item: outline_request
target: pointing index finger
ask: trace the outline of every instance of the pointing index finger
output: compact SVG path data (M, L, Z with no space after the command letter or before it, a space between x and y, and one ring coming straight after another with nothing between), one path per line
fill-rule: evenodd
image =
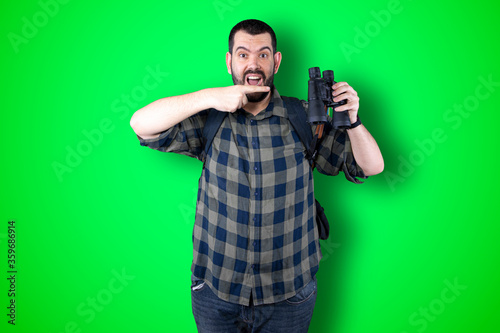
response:
M260 86L246 85L242 85L242 90L244 93L261 92L265 92L270 90L270 87L268 86Z

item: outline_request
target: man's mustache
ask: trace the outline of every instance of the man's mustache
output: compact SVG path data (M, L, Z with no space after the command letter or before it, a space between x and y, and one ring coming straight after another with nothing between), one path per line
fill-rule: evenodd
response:
M265 74L261 71L257 70L248 70L250 71L246 71L244 74L244 76L247 76L249 74L257 74L261 75L264 79L265 78Z

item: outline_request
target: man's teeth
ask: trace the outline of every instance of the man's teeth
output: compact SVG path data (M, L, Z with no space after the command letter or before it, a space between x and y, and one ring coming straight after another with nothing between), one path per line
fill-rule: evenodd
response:
M257 76L249 76L248 79L254 80L258 80L261 78Z

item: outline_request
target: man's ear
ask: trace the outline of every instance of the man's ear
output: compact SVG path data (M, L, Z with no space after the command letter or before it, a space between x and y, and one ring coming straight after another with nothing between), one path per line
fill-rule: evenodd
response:
M282 56L281 52L276 52L274 55L274 74L276 74L277 73L280 66L281 60L282 60Z
M228 71L228 73L232 75L231 66L231 62L232 56L230 52L227 52L226 55L226 63Z

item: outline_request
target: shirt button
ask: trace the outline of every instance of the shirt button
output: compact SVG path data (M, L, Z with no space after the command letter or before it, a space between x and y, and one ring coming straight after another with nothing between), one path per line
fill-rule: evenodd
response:
M255 216L253 219L254 222L258 220L257 219Z
M258 169L257 165L256 167L255 165L254 170L257 171Z
M254 242L252 243L254 247L258 244L257 243L256 241L252 241Z
M255 192L254 195L257 196L258 196L258 192Z

